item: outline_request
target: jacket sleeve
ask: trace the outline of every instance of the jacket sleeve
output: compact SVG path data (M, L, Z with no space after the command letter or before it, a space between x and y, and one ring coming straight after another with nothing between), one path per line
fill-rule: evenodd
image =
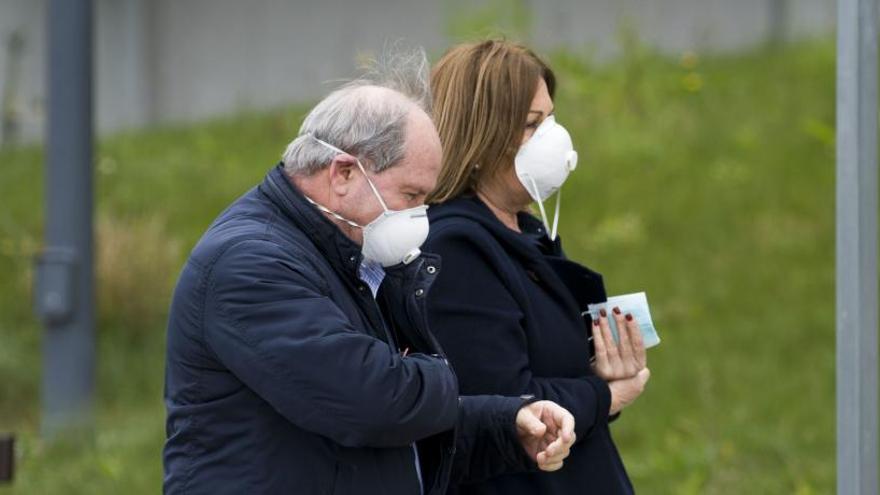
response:
M432 329L453 365L463 394L494 393L507 396L534 395L537 399L553 401L569 410L575 418L577 442L586 440L597 425L607 422L610 405L610 389L602 379L594 375L579 377L536 377L530 369L526 335L521 322L525 314L497 272L498 259L508 256L502 251L493 252L491 240L480 230L456 228L435 232L427 249L442 256L445 268L438 276L428 296L428 314ZM550 326L554 322L541 322Z
M319 278L299 261L276 245L266 241L247 240L230 247L215 264L207 279L204 339L221 363L290 422L302 428L330 438L342 445L356 447L404 446L418 439L452 428L457 420L459 403L456 379L445 360L420 354L403 358L383 341L355 330L344 312L321 291Z
M450 480L451 484L470 483L482 481L502 474L517 473L537 470L537 465L527 454L519 441L515 424L517 413L522 407L535 399L527 398L492 396L462 396L460 413L456 431L456 447Z

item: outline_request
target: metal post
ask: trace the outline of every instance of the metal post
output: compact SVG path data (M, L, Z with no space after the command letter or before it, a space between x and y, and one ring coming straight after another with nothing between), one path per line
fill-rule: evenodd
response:
M768 19L768 24L767 41L772 45L777 45L786 41L788 24L789 10L789 0L769 0L767 13Z
M36 309L46 326L43 344L44 370L42 388L43 411L42 430L44 436L52 437L57 434L91 429L95 358L93 268L92 87L92 0L50 0L48 26L48 101L49 109L46 178L46 249L37 262Z
M878 117L877 84L877 30L878 14L876 0L838 0L837 91L837 248L836 252L837 294L837 355L837 488L839 494L878 494L878 346L877 195L877 121Z

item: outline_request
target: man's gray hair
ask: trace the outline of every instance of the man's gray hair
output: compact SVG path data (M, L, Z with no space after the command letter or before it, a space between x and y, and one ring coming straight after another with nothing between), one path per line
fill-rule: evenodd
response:
M375 172L380 172L396 164L404 157L407 116L416 107L431 115L431 100L428 59L423 49L402 50L392 46L384 51L383 55L373 61L364 75L343 85L318 103L309 113L301 125L298 136L287 147L282 158L287 175L309 175L325 168L337 153L320 144L313 138L317 138L359 158L364 166Z

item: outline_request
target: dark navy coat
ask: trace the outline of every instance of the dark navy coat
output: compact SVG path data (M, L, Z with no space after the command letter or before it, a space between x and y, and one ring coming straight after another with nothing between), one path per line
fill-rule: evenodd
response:
M408 265L389 268L377 299L357 276L361 249L305 200L278 166L270 171L263 182L239 199L217 218L193 250L181 274L173 297L168 328L165 397L167 409L167 437L164 453L165 493L308 494L416 494L420 492L412 442L417 443L424 494L442 494L451 480L484 479L505 471L535 469L515 439L515 414L528 399L484 396L460 398L456 378L426 325L424 307L425 296L440 268L437 256L425 255ZM398 350L406 346L412 351L404 358Z
M631 494L632 488L607 426L610 397L608 385L590 370L589 323L580 316L587 304L607 300L601 275L565 258L558 240L551 242L539 220L525 213L519 215L520 234L508 228L475 196L464 196L428 209L432 229L424 249L443 256L445 271L437 279L428 298L428 311L433 330L456 370L462 394L532 395L557 402L572 412L576 421L577 442L561 471L505 475L485 482L462 484L458 492L470 494Z

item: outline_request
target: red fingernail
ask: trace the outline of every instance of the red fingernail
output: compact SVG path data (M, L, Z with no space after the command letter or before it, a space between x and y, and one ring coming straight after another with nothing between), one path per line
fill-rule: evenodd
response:
M607 313L605 309L600 309L600 313L601 317L606 317L607 315Z
M618 314L617 315L621 314L619 307L614 307L613 310L614 314Z
M597 327L599 326L599 322L598 319L592 321L592 325Z
M632 321L633 319L632 315L627 313L625 317L627 321Z

